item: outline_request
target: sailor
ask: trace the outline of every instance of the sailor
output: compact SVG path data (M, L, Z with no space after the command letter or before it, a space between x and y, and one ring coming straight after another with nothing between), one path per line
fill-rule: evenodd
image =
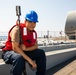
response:
M3 47L3 51L2 58L4 59L5 63L13 65L12 66L10 70L10 75L22 75L22 73L25 67L25 63L26 61L30 64L32 68L37 69L36 74L37 75L45 75L46 69L46 59L45 52L41 49L38 48L37 39L37 34L35 30L34 29L36 26L37 21L38 23L38 15L34 10L30 10L32 11L27 12L25 16L25 20L24 23L20 23L20 27L18 26L18 22L16 22L16 25L15 25L10 29L8 34L8 38L6 42L4 49ZM21 38L22 42L21 44L19 43ZM20 34L21 32L21 36L20 38Z

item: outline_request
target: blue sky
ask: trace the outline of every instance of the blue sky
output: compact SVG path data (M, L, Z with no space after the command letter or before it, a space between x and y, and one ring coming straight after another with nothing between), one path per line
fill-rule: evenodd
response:
M76 0L0 0L0 32L8 32L8 31L15 23L17 18L15 9L16 5L20 5L21 7L21 15L22 13L21 18L21 22L24 22L24 18L27 11L28 12L30 10L34 10L38 13L39 19L39 23L37 23L37 25L35 29L38 31L44 31L48 30L53 31L62 31L60 30L64 31L65 24L66 20L67 14L69 11L75 11L76 9Z

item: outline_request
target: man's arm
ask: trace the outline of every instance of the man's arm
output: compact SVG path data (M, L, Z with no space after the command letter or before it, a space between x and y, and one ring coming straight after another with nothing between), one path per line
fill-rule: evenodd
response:
M29 47L24 47L26 46L22 44L21 46L20 46L23 51L32 51L38 48L38 44L36 42L33 46Z
M25 60L29 62L32 66L34 68L38 67L37 66L35 62L24 53L24 52L20 47L19 42L19 38L16 38L19 36L19 32L17 27L15 30L15 28L11 31L10 35L12 43L12 47L14 51L15 52L21 54Z
M32 51L38 48L38 43L36 42L33 46L29 47L27 47L23 44L19 47L24 51Z
M28 47L27 46L26 51L30 51L34 50L38 48L38 44L36 42L35 45L31 46L32 47Z
M15 52L21 54L26 61L31 64L33 68L36 68L37 66L35 62L26 55L23 51L24 50L21 50L18 43L16 42L12 42L12 47Z

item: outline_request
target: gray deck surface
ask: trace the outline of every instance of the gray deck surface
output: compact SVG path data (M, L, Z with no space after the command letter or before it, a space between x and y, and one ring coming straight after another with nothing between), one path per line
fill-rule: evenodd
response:
M72 58L54 67L50 69L46 72L46 75L76 75L76 56Z

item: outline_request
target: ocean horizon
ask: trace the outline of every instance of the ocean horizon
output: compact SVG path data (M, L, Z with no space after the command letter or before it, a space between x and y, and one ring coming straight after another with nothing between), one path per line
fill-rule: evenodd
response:
M0 40L3 39L7 39L7 36L0 36Z

